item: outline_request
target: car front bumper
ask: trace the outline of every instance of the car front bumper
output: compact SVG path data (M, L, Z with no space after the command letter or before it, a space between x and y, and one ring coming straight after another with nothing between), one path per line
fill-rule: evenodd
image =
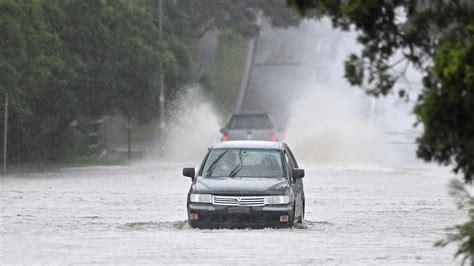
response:
M287 227L293 218L293 209L291 204L285 205L273 205L258 207L227 206L221 205L189 203L188 206L188 221L192 227L209 228L226 228L230 227L235 228L244 228L283 227ZM283 215L288 217L288 221L279 221ZM194 217L192 218L192 213Z

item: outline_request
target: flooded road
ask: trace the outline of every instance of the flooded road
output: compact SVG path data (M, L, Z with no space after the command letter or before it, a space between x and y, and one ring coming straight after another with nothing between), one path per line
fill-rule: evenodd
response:
M191 180L181 175L181 168L186 165L154 161L126 166L67 169L57 172L9 176L1 178L1 246L0 263L154 263L239 263L358 264L453 264L454 248L434 248L432 243L445 236L444 228L461 221L464 216L455 209L452 199L447 196L446 185L453 175L446 169L422 167L414 168L368 168L325 166L305 166L306 222L294 229L230 230L207 230L191 229L186 222L186 194Z

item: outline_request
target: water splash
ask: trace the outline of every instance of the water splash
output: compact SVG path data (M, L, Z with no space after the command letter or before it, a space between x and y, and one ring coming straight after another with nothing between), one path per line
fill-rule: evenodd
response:
M394 95L390 95L382 99L376 99L366 95L363 89L351 87L344 77L344 66L342 62L352 53L359 53L361 46L357 44L355 32L343 32L331 28L331 22L324 19L320 21L306 21L297 29L288 29L283 32L287 34L293 33L298 40L285 46L285 51L291 51L292 57L300 64L292 68L293 72L302 73L296 78L291 78L291 85L292 101L287 111L289 119L287 126L285 141L294 149L298 159L310 165L326 164L347 167L391 167L415 163L414 138L404 139L404 133L411 130L414 120L411 111L413 103L404 103ZM413 77L415 70L409 69L406 73ZM285 92L279 97L284 99ZM386 134L394 132L401 134Z
M367 110L361 107L366 106L359 101L361 100L348 101L344 101L344 97L338 96L333 90L316 88L307 92L304 97L295 102L291 110L291 116L285 140L293 147L294 151L303 162L310 164L319 164L323 163L340 164L372 164L377 162L377 160L383 152L383 138L375 127L370 125L367 118Z
M191 228L186 220L183 221L173 221L155 222L151 221L145 222L132 222L119 226L120 229L122 229L130 231L134 231L157 230L187 230L191 229Z
M206 98L197 84L189 87L180 95L172 108L170 118L161 140L161 150L160 154L162 158L172 161L185 162L196 162L200 160L208 147L213 143L219 140L219 128L218 119L214 111L210 102Z

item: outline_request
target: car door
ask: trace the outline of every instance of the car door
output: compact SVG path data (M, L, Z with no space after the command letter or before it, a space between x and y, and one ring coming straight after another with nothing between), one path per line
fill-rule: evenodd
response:
M298 216L302 214L303 210L304 195L303 194L303 182L301 178L295 181L293 178L293 169L298 168L298 165L292 154L291 150L286 146L284 148L285 157L289 168L289 172L291 180L293 185L293 189L295 196L295 214Z

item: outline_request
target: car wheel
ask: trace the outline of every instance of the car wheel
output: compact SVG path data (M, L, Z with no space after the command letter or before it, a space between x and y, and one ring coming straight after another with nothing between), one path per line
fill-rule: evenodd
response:
M297 222L302 224L304 220L305 210L305 203L303 200L303 205L301 215L299 217Z
M196 229L201 229L201 226L195 223L196 222L188 221L188 225L189 224L191 228L195 229L198 228Z
M288 223L288 226L290 229L293 228L295 222L296 214L296 210L295 205L294 205L292 214L290 215Z

